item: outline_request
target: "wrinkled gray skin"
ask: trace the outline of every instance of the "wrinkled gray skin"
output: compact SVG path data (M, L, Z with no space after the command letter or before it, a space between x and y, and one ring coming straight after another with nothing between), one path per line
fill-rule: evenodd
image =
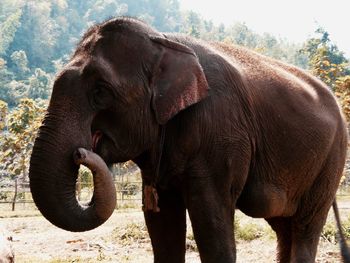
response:
M114 205L109 194L114 190L107 188L105 172L95 174L95 193L92 202L86 206L78 205L75 196L75 184L79 166L73 161L73 153L79 148L86 148L92 156L99 155L107 165L132 159L141 168L144 186L155 184L158 192L160 212L145 211L145 218L153 247L155 262L184 262L185 254L186 208L189 214L202 262L235 262L236 258L233 226L234 210L239 209L249 216L265 218L277 234L278 244L277 262L314 262L320 234L336 192L344 166L347 143L346 125L334 97L323 83L301 70L239 47L222 44L210 44L179 35L161 34L140 21L124 18L118 18L92 27L84 36L72 58L56 79L48 111L34 146L30 169L30 182L34 200L43 215L55 225L71 231L85 231L101 225L109 216L103 209L112 211ZM161 147L162 151L159 178L155 177ZM161 129L165 130L165 144L161 144ZM92 168L102 163L93 163Z

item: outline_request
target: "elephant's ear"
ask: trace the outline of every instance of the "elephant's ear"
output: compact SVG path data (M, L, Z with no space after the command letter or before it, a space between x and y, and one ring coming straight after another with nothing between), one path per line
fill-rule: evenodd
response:
M164 124L182 110L204 99L208 94L208 84L201 66L193 50L186 46L176 42L160 37L150 37L153 42L161 47L161 55L155 70L151 84L153 89L153 108L155 112L156 118L159 124Z

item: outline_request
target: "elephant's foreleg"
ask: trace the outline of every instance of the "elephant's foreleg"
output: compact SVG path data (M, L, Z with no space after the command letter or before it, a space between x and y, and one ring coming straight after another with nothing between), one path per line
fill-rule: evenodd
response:
M174 191L164 191L158 190L159 200L159 204L160 212L154 212L150 211L144 212L145 219L150 236L154 254L154 262L159 263L181 263L185 262L185 251L186 247L185 243L186 237L186 212L183 200L180 194Z
M193 177L187 179L187 197L186 202L193 229L194 235L200 254L201 262L206 263L214 263L218 262L225 263L231 263L236 261L236 255L234 239L233 222L234 211L230 191L226 189L217 189L211 177L201 178Z

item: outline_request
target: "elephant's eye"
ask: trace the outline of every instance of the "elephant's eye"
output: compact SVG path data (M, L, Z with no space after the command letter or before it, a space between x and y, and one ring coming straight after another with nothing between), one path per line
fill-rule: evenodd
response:
M93 107L97 110L109 108L113 103L114 94L110 86L107 84L103 82L97 82L95 87L92 92L92 98L91 103Z
M98 100L104 97L102 96L105 96L104 87L102 86L98 86L94 89L93 93L95 100Z

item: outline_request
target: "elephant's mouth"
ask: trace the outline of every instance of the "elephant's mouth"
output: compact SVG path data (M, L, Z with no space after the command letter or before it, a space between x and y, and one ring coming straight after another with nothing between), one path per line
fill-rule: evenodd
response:
M112 147L114 144L112 138L105 132L99 129L95 129L97 130L92 130L92 151L101 157L109 168L112 163L114 163L112 158L113 154Z
M127 151L123 150L122 146L113 136L108 130L104 130L96 128L91 130L92 138L91 137L92 143L91 148L93 152L100 156L104 160L109 168L111 164L125 162L131 159Z
M98 130L97 130L92 133L92 148L93 152L96 152L97 150L98 144L103 135L102 131Z

